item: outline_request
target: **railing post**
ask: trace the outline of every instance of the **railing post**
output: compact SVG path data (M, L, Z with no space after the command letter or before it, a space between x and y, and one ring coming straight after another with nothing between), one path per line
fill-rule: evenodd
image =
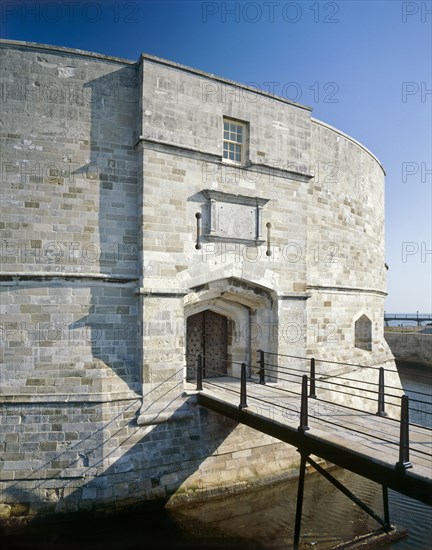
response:
M294 539L293 546L293 550L298 550L299 546L301 527L302 511L304 490L304 486L307 455L303 451L301 454L300 470L299 473L298 488L296 509L295 526Z
M385 406L384 373L384 368L380 366L379 371L379 377L378 400L378 409L376 414L380 416L387 416L385 412Z
M248 407L247 403L246 386L246 364L242 362L241 367L241 381L240 396L240 400L239 409L241 410Z
M409 460L409 399L407 395L403 395L401 399L401 408L400 431L399 454L399 460L396 464L396 470L404 473L407 469L412 468L412 464Z
M308 397L307 393L308 389L308 379L307 375L303 375L302 378L301 406L300 419L300 424L297 430L302 433L310 429L308 426Z
M387 486L383 485L382 486L383 503L384 519L386 529L390 530L391 529L390 516L389 508L388 495L388 490Z
M316 398L315 380L315 358L311 358L310 361L310 386L309 397L312 398Z
M202 384L203 374L203 370L202 355L200 354L198 355L197 364L197 383L196 390L200 392L203 388Z
M264 351L262 350L258 350L259 354L260 354L259 363L260 367L259 372L259 382L261 385L265 385L265 360Z

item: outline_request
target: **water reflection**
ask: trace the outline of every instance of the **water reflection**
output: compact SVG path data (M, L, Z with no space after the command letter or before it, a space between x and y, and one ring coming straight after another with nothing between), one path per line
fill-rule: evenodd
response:
M432 368L424 367L409 363L401 363L397 365L403 389L410 398L410 422L419 424L428 427L432 427ZM421 403L416 402L421 400Z
M235 537L241 535L247 542L256 544L258 548L290 548L292 544L296 502L297 480L292 480L269 487L258 489L245 495L232 496L217 502L210 502L186 508L175 512L175 519L185 527L191 519L218 530L221 536ZM330 548L357 535L363 534L376 528L376 523L367 516L332 485L319 475L313 474L306 477L306 487L302 521L302 543L322 549ZM360 478L355 480L355 493L375 509L382 511L381 491L370 490L369 486ZM342 470L334 470L333 474L344 484L353 488L352 474Z

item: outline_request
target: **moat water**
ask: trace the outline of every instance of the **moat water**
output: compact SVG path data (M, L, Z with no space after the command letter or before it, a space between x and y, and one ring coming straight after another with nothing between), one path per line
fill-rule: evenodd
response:
M297 480L292 480L221 500L169 509L154 504L137 507L108 518L84 513L76 515L37 520L16 535L3 538L3 549L53 550L59 549L74 550L129 550L153 548L181 548L273 549L292 548L297 486ZM313 474L306 477L305 500L303 510L301 548L327 549L378 528L377 524L320 475ZM389 550L430 550L432 546L432 508L395 492L389 491L390 516L392 523L408 529L408 536L402 540L379 547ZM381 486L342 469L333 469L332 474L377 512L382 513ZM414 392L426 393L421 398L432 403L432 369L406 364L398 367L406 394L419 398ZM411 422L432 426L431 406L423 406L419 413L411 413Z

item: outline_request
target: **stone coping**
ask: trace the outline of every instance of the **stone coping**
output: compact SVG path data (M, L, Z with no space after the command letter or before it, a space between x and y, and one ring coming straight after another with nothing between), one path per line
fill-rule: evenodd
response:
M178 69L182 71L186 72L228 85L247 90L253 93L271 98L273 100L297 107L307 111L312 111L312 107L303 105L259 89L197 69L152 55L143 52L137 62L122 58L94 52L60 46L50 45L38 43L7 39L0 39L0 46L11 46L51 52L56 52L65 54L91 58L104 61L137 66L145 60Z
M384 174L386 176L385 170L382 164L378 158L366 147L361 143L347 134L336 128L320 120L311 117L311 122L324 127L336 133L354 144L363 150L372 157L373 160L378 163Z
M54 53L58 52L59 53L84 57L88 57L105 61L118 63L132 65L136 65L136 62L122 58L84 50L61 46L44 44L35 42L22 41L11 39L0 39L0 46L14 46L36 50L47 51Z
M46 271L48 272L38 271L29 271L27 272L6 272L0 273L0 282L13 283L25 282L44 281L53 279L68 280L66 279L88 280L92 280L96 282L103 282L123 284L130 283L138 283L139 279L138 277L134 277L119 275L112 275L100 273L56 272Z
M34 404L39 403L47 405L52 404L61 404L88 403L97 404L110 403L118 401L142 401L142 396L134 392L103 392L99 393L65 394L40 394L0 394L0 403L7 404Z

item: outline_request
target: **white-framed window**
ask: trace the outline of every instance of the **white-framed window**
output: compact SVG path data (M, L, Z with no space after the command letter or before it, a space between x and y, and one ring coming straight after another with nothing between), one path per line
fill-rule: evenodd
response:
M246 124L236 121L224 118L223 123L223 159L225 161L237 164L245 164L246 133Z

